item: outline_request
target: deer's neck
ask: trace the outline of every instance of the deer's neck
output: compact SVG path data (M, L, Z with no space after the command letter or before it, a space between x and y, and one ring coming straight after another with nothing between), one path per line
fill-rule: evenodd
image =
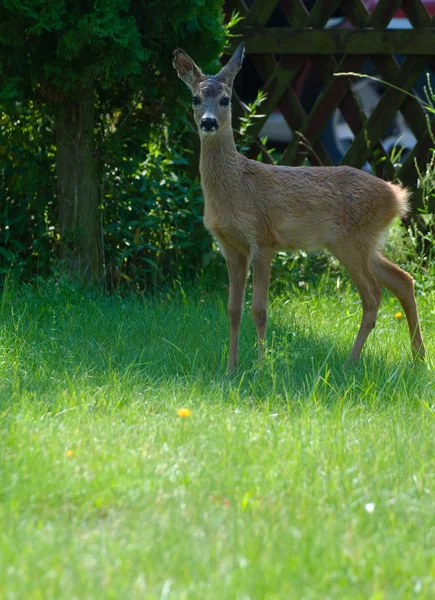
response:
M235 186L240 176L240 155L236 148L233 135L232 130L220 132L213 136L201 136L200 171L201 181L205 194L207 200L212 198L217 194L221 196Z

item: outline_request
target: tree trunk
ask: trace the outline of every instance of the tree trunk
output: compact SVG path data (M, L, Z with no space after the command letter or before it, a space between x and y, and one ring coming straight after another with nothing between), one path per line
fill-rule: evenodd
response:
M102 278L102 268L101 231L99 209L99 190L96 159L94 153L94 98L92 88L83 90L80 95L64 102L57 111L55 121L57 151L56 162L58 185L58 203L60 227L60 256L64 261L68 271L86 281L97 282Z

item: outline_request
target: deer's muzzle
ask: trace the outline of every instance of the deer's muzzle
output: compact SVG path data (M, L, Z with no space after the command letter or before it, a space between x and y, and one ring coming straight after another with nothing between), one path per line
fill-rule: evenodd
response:
M218 124L216 118L206 117L201 120L200 124L200 128L203 133L214 133L216 132L218 128Z

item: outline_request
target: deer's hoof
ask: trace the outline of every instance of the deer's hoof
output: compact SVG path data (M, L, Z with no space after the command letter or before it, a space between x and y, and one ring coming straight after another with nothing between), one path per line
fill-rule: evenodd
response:
M412 352L413 356L413 360L416 362L421 362L419 363L425 362L426 358L426 350L424 344L423 344L417 348L413 348Z
M227 377L232 377L236 375L237 373L237 365L228 364L226 372Z

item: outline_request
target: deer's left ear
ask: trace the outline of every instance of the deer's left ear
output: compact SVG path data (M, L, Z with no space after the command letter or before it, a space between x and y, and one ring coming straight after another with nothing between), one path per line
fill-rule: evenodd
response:
M192 91L204 76L202 72L190 57L181 49L175 49L174 54L173 65L176 70L180 80L181 78Z
M239 71L242 65L245 51L243 42L237 48L235 52L231 58L218 74L216 77L218 80L230 87L232 87L235 77Z

